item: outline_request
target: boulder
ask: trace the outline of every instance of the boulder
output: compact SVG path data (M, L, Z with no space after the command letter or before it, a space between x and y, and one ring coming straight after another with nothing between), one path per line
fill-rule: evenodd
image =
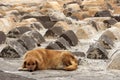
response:
M6 36L4 32L2 31L0 31L0 44L1 44L5 43L6 39Z
M108 29L103 32L102 35L106 35L107 36L112 40L114 41L115 40L120 40L120 29L116 27L112 27Z
M22 46L23 45L27 50L30 50L36 47L37 45L36 41L30 36L26 34L23 34L18 40L19 44L20 42Z
M31 37L33 39L34 39L38 47L39 46L40 46L42 42L45 42L45 40L43 36L37 31L35 30L31 30L33 31L29 31L24 34L24 35L28 36L27 35Z
M102 47L103 46L105 49L112 49L112 48L114 45L114 43L112 39L110 39L107 35L104 35L100 36L100 37L98 41Z
M46 47L46 49L52 49L57 50L61 50L61 47L56 43L54 42L49 43Z
M111 17L112 16L110 12L111 11L105 10L101 11L96 12L95 16L93 17Z
M100 6L104 4L104 0L83 0L81 4L81 5L85 6L89 6L87 7L92 6Z
M79 4L75 2L70 2L72 3L68 3L64 4L63 8L64 7L66 9L71 9L71 11L80 11L81 10Z
M78 20L82 20L86 18L90 17L90 13L87 11L75 11L77 12L72 12L71 15L71 17L74 17Z
M120 16L112 16L112 18L113 18L119 22L120 22Z
M44 29L44 26L39 22L35 22L31 24L30 25L31 28L41 31L40 30Z
M44 28L48 29L53 27L53 25L57 22L55 21L51 21L51 20L49 16L42 16L38 18L38 20L44 27Z
M52 28L47 30L44 36L47 38L56 38L60 36L64 31L62 27L54 27Z
M90 45L90 46L87 52L87 58L94 59L108 59L108 53L105 48L100 45L99 43L97 43Z
M78 29L76 33L76 34L79 40L80 39L86 39L90 38L89 33L88 35L88 31L85 31L87 30L83 27L82 27Z
M60 11L62 11L62 6L56 1L46 1L43 5L42 9L50 9Z
M57 35L61 35L65 30L61 27L54 27L50 29L54 32L52 33L55 33Z
M15 24L14 20L10 17L3 17L5 18L0 18L0 23L1 27L0 25L0 31L2 31L6 33L8 33L11 29L15 28L14 24Z
M44 37L47 38L57 38L58 35L55 33L50 29L49 29L45 32ZM59 30L60 33L61 29L61 27Z
M7 58L18 58L22 57L27 50L26 50L24 46L20 44L17 40L9 40L8 42L7 40L7 45L5 46L4 47L1 51L0 53L0 57Z
M95 35L96 32L97 34L97 31L93 26L89 25L85 25L82 27L78 28L77 32L76 33L77 37L80 39L86 39L90 38Z
M54 42L59 45L61 49L70 49L71 48L69 43L62 37L59 38Z
M68 41L71 46L76 46L78 43L79 42L77 37L75 33L71 30L69 30L65 32L61 35L59 36L62 37L67 41Z
M26 19L33 18L38 18L43 15L39 13L40 14L35 15L35 12L34 14L32 13L26 13L22 15L20 19L20 21L22 21Z
M70 3L64 4L63 8L64 6L64 10L63 13L67 16L71 16L74 12L78 12L81 11L79 4L73 2L72 4L72 2Z
M28 31L29 31L33 30L29 27L23 26L21 27L17 27L11 30L7 33L7 37L12 38L17 38L21 36L23 34Z
M105 20L103 21L105 25L109 28L116 23L117 23L117 20L113 19L109 19L111 20Z
M63 21L67 18L66 17L63 12L52 10L48 13L49 16L51 21Z
M101 9L102 7L103 5L104 7L105 1L103 0L83 0L81 3L82 8L83 10L87 10L93 7L97 7Z
M56 24L52 27L60 27L65 31L70 30L71 29L69 24L67 22L63 21L60 21L56 22Z
M115 69L120 70L120 49L119 49L115 51L111 57L111 59L109 63L108 62L108 67L106 68L111 69Z
M48 38L55 38L59 37L62 33L68 30L70 30L70 28L68 27L70 27L67 23L62 21L58 21L53 27L47 30L44 36Z

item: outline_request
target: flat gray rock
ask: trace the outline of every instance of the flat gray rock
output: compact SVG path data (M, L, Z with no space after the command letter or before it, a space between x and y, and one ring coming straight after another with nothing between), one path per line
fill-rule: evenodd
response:
M6 36L4 32L0 31L0 44L3 44L6 40Z
M21 76L9 73L7 73L0 71L0 80L34 80L36 79L28 78Z

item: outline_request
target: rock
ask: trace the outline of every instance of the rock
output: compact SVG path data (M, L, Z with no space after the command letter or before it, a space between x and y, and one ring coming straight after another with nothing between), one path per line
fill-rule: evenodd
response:
M88 18L86 18L83 20L88 22L91 21L99 22L103 22L105 20L110 20L112 18L110 17L92 17Z
M8 11L5 13L9 14L17 16L21 15L20 14L18 10L12 10Z
M20 21L21 15L18 10L11 10L4 13L8 15L5 16L12 18L10 19L13 19L14 22L16 22Z
M120 38L120 32L119 28L115 27L112 27L108 29L103 32L102 35L106 35L107 36L112 40L114 41L115 40L119 40Z
M70 27L66 22L62 21L58 21L53 27L47 30L44 36L48 38L55 38L59 37L62 33L68 30L70 30Z
M112 24L113 25L118 22L116 21L118 20L112 19L109 20L104 20L103 23L104 21L104 25L105 23L107 27L110 28Z
M71 30L69 30L65 32L61 35L59 36L62 37L67 41L68 41L71 46L76 46L78 43L79 42L77 37L75 33Z
M109 36L103 35L99 38L98 42L100 43L101 47L102 46L106 49L113 49L111 48L115 45L114 44L113 40L108 37Z
M110 31L108 30L104 32L101 36L108 36L109 38L113 40L117 40L117 37Z
M71 9L71 11L80 11L81 10L79 4L76 2L71 2L64 4L63 8L64 7L66 9Z
M64 31L62 27L54 27L52 28L47 30L44 36L47 38L56 38L60 36Z
M21 23L17 25L19 26L20 25L25 26L23 25L28 25L35 22L38 22L37 18L39 17L35 18L30 18L24 19L20 22Z
M72 13L76 12L81 11L80 6L76 3L71 3L73 2L65 4L64 3L64 8L65 8L63 12L66 16L71 16L72 14Z
M59 45L61 49L70 49L71 48L69 43L62 37L59 38L54 42Z
M3 17L5 18L0 18L0 23L1 27L0 25L0 31L2 31L6 33L7 33L16 26L13 25L15 24L14 20L10 17Z
M48 29L45 33L44 37L47 38L57 38L55 37L59 36L50 29ZM59 28L59 33L61 30L61 28Z
M31 24L30 23L30 27L34 29L39 30L39 31L45 27L39 22L35 22Z
M0 44L1 44L5 43L6 39L6 36L4 32L2 31L0 31Z
M9 46L7 46L1 51L0 56L0 57L5 58L20 58L20 56L16 51L16 50Z
M45 40L43 36L37 31L36 30L32 30L32 31L27 32L23 35L28 35L29 36L36 41L37 46L40 46L42 42L45 42Z
M60 27L65 31L70 30L71 29L69 24L67 22L63 21L60 21L56 22L56 24L52 27Z
M106 68L111 69L115 69L120 70L120 50L119 49L115 51L111 57L111 61L108 63L108 67Z
M83 0L85 1L82 1L81 5L88 6L88 7L91 6L100 6L104 4L104 0L89 0L91 1L87 0Z
M30 50L36 47L37 45L36 41L30 36L26 34L23 34L18 40L18 42L22 44L27 50Z
M119 22L120 22L120 16L112 16L112 18L113 18Z
M61 48L57 43L53 42L52 42L48 44L46 48L47 49L52 49L57 50L61 50Z
M99 8L96 10L100 9L100 11L102 7L102 10L105 3L105 1L103 0L85 0L81 2L81 8L85 11L90 9ZM104 8L105 8L105 7L104 6Z
M108 28L106 27L108 26L104 26L106 25L102 22L98 22L96 21L97 26L98 30L98 31L102 31Z
M87 32L85 28L87 27L82 27L78 29L76 33L76 34L79 40L80 39L88 39L89 37L88 30Z
M50 9L60 11L62 11L62 6L56 1L46 1L43 5L42 9Z
M48 13L49 16L51 21L59 21L57 22L61 21L64 21L66 18L66 16L64 15L65 14L59 11L52 10L52 11Z
M26 50L24 46L23 46L16 40L11 40L7 41L8 46L7 44L1 51L0 56L0 57L9 58L17 58L22 57L27 50Z
M82 20L91 16L89 12L87 11L75 11L77 12L72 12L71 17L74 17L79 20Z
M2 71L0 71L0 80L34 80L36 79L28 78L21 76L9 73L6 73Z
M38 18L38 21L47 29L54 27L52 26L57 22L55 21L51 21L49 16L42 16Z
M108 55L107 57L108 53L105 48L104 50L104 47L103 47L98 43L96 43L92 45L91 44L87 52L87 58L94 59L108 59Z
M93 26L89 25L85 25L85 26L78 28L76 34L79 40L80 39L86 39L90 38L96 33L98 32L96 30Z
M51 28L47 30L44 36L48 38L54 38L58 37L64 32L71 29L70 28L70 27L66 22L62 21L57 21L59 22L55 22L57 23Z
M23 14L20 20L20 21L31 18L39 18L39 17L43 15L39 13L40 14L35 15L35 12L34 14L32 13L25 13L27 14Z
M105 10L101 11L96 12L95 16L93 17L111 17L112 16L110 12L111 11Z
M19 37L26 32L32 30L30 27L26 27L25 26L21 27L17 27L13 29L8 32L7 37L12 38L18 38Z

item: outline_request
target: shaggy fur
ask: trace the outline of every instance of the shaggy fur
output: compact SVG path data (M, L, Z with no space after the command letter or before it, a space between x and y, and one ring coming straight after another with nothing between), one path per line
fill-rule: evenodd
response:
M66 51L60 51L54 50L44 49L38 48L40 49L36 49L26 52L24 56L24 60L23 64L21 68L18 69L21 70L26 71L24 70L31 71L39 70L54 69L66 70L69 71L76 70L78 66L78 61L70 52Z

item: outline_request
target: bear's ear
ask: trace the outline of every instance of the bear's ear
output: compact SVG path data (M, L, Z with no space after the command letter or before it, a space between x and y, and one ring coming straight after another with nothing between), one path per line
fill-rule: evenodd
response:
M36 58L35 62L36 66L35 70L38 70L39 68L39 62Z

